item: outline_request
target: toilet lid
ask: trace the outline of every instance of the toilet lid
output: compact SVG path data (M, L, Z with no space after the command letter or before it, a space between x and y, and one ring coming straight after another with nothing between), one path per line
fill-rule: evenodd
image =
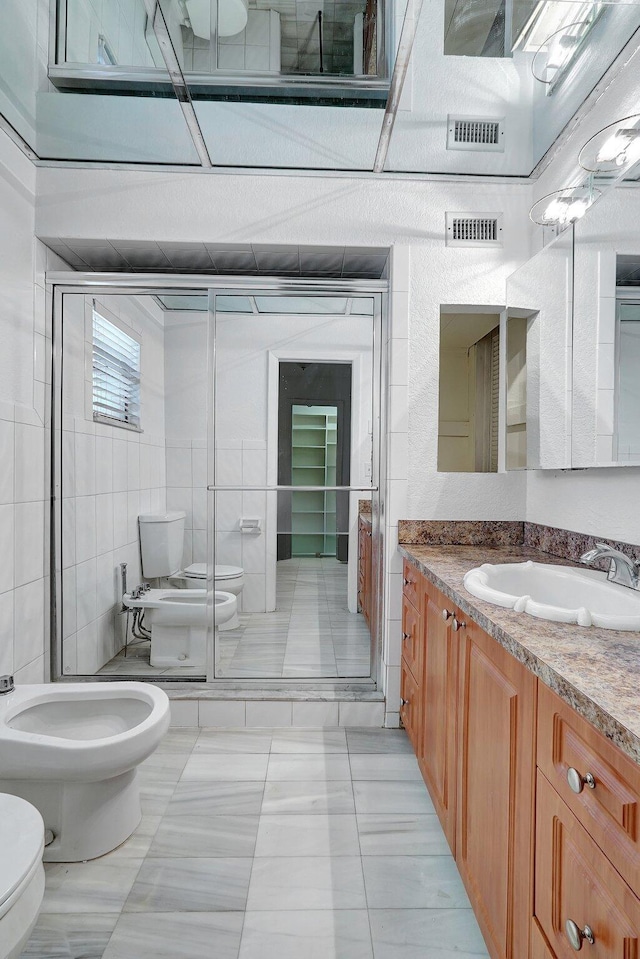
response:
M35 807L21 798L6 794L0 794L0 849L3 853L0 857L0 919L13 904L12 897L42 858L44 846L44 825L41 815Z
M243 572L242 568L233 566L223 565L215 565L215 580L222 580L235 578L241 576ZM203 563L194 563L185 569L186 574L194 578L199 578L206 579L207 575L207 564Z

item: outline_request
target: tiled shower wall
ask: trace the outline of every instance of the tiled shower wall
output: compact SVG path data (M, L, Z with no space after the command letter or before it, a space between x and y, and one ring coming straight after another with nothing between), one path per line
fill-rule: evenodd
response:
M139 513L166 509L164 413L164 345L162 314L149 296L142 301L134 297L112 296L96 298L96 305L105 315L131 327L141 338L141 432L93 422L91 406L91 298L78 294L65 296L62 464L63 673L93 674L116 654L123 644L123 618L120 614L120 563L127 562L129 589L141 582L138 524Z

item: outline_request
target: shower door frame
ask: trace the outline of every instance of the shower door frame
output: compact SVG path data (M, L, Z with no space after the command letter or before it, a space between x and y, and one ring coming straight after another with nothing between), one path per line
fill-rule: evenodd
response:
M278 371L280 361L299 361L299 349L273 347L268 350L267 403L267 481L264 486L216 485L215 478L215 419L216 325L215 297L223 295L345 297L369 297L373 299L371 361L372 475L368 486L351 485L332 488L350 492L351 507L358 492L372 494L372 535L378 548L373 550L372 582L377 603L375 619L377 626L370 645L370 677L304 677L274 680L255 678L257 682L286 684L312 682L322 684L378 682L381 669L382 633L384 626L384 561L385 557L383 497L386 459L386 404L382 401L387 394L385 385L386 368L384 346L389 340L388 280L271 280L276 285L265 285L259 277L256 282L241 288L211 288L209 296L210 329L209 344L210 366L208 412L208 474L215 480L206 487L214 496L208 501L208 522L209 540L215 537L215 492L292 492L311 488L282 485L277 481ZM309 362L349 362L358 383L361 376L362 353L351 350L315 349L303 351ZM268 504L266 509L271 550L276 555L277 506L276 502ZM266 569L266 595L275 601L276 589L276 563ZM349 531L349 549L357 559L358 537L357 520ZM354 576L348 571L350 608L357 597L357 569ZM239 678L214 676L218 653L213 643L212 681L237 682ZM352 455L351 476L355 469L355 459ZM359 408L359 395L354 407ZM209 549L208 556L216 554Z
M144 675L143 679L175 691L185 690L191 693L229 686L247 688L318 685L336 688L364 686L376 689L380 676L384 621L384 499L387 453L386 396L387 358L385 350L390 336L389 284L387 280L326 279L206 275L202 274L116 273L48 271L44 279L48 296L47 315L52 332L51 373L51 443L50 460L51 478L49 531L50 537L50 640L49 673L51 682L94 682L141 681L141 675L81 675L64 672L62 628L62 454L63 298L65 294L151 296L161 293L166 295L190 292L208 295L210 304L213 295L368 296L374 298L373 335L373 397L374 405L372 479L370 487L359 489L372 492L373 534L379 546L374 552L376 563L372 573L377 601L376 619L377 629L371 641L370 676L349 678L273 679L226 680L214 677L210 667L202 677L155 677ZM210 343L208 354L214 368L209 368L208 416L212 450L214 446L212 397L216 345ZM212 507L208 504L208 516L212 516ZM214 555L208 544L207 553ZM213 595L207 601L212 606Z

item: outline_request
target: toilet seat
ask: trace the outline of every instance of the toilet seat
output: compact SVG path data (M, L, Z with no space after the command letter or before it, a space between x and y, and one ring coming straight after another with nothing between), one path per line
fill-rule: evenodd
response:
M38 869L41 867L44 848L44 825L42 817L36 808L25 800L11 794L0 794L0 848L2 852L0 859L0 918L1 920L18 900Z
M243 569L239 567L226 565L216 565L214 569L214 577L216 581L222 581L237 578L243 575ZM207 579L207 563L195 563L185 568L184 573L186 577L197 579Z

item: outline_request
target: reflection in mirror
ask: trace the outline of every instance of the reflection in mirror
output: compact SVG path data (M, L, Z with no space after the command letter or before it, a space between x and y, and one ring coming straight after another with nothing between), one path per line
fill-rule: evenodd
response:
M373 403L373 298L352 296L314 297L254 295L252 313L228 313L229 297L225 298L221 312L215 296L215 569L233 569L242 577L238 620L220 628L216 649L215 676L223 678L307 678L369 677L372 636L358 604L358 500L360 492L336 492L332 486L369 486L371 482ZM276 491L275 486L295 488Z
M571 359L573 292L573 232L571 227L507 278L507 381L506 468L554 469L570 467L571 461Z
M574 363L573 453L571 465L578 467L624 465L639 465L640 449L637 440L640 417L635 399L637 372L637 308L640 279L640 248L637 225L640 214L640 191L624 185L608 191L575 226L575 296L573 349Z
M506 469L525 469L527 465L527 334L528 320L524 317L509 315L507 319L506 396Z
M498 467L499 338L499 313L449 312L443 307L440 322L439 405L438 470L442 472L496 472Z
M617 300L616 344L617 370L616 395L616 421L614 457L619 461L640 461L640 297L635 300Z

